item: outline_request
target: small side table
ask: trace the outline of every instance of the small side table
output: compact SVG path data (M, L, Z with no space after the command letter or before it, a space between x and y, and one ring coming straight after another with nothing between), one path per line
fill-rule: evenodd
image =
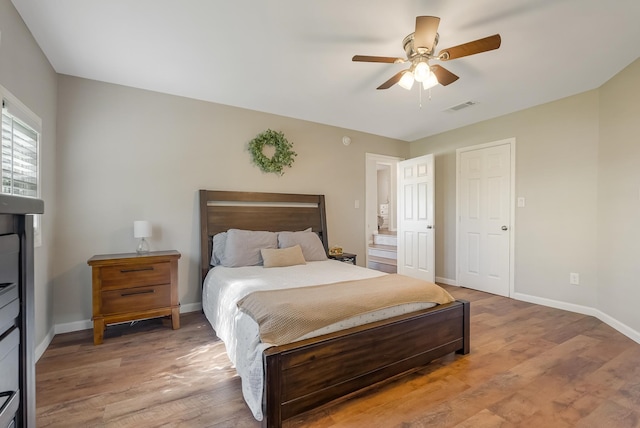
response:
M110 324L143 319L167 316L171 317L172 329L180 329L178 288L178 260L182 255L176 250L151 252L141 255L134 253L96 255L90 258L87 263L92 267L92 289L94 336L94 346L102 343L106 326Z
M328 255L328 258L348 263L353 263L351 264L356 265L356 259L357 255L356 254L348 253L343 253L339 255Z

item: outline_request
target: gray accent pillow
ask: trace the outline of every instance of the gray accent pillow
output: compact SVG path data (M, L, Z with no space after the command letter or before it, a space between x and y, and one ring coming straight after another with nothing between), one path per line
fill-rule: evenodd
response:
M221 259L221 264L226 267L237 267L261 265L263 262L261 254L261 249L276 248L278 243L277 234L273 232L261 231L254 231L234 229L229 229L227 233L224 253Z
M306 231L288 232L278 232L278 248L285 248L292 247L296 245L300 245L305 261L320 261L327 260L327 256L321 240L315 232L304 230Z
M212 240L212 245L213 247L212 252L211 263L210 261L211 266L216 266L221 265L221 261L224 253L226 242L227 232L222 232L215 235Z

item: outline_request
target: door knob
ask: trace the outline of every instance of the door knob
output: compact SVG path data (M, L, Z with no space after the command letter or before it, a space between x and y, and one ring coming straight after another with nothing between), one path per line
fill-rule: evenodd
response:
M508 229L509 228L505 225L504 225L500 228L504 231L507 231Z
M431 225L427 225L427 229L431 229L434 227Z

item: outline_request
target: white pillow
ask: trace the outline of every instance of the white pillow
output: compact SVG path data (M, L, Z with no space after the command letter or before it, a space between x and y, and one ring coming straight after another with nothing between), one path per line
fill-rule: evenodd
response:
M263 261L260 250L267 248L277 248L277 234L273 232L261 231L253 231L234 229L229 229L227 233L225 247L223 255L221 259L221 264L226 267L237 267L261 265Z
M264 268L278 267L282 267L306 264L300 245L294 245L296 246L280 249L261 249L261 254L264 261Z
M327 256L322 242L316 233L308 230L303 231L291 232L278 232L278 248L288 248L296 245L300 245L305 261L320 261L327 260Z

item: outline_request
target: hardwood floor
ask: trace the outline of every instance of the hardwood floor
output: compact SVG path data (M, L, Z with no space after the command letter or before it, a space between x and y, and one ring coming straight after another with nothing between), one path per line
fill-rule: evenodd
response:
M471 290L444 286L456 297L471 300L471 354L464 356L452 354L416 372L285 422L286 427L544 427L640 427L640 346L595 318L517 301ZM181 329L173 331L158 319L107 328L103 345L93 346L92 330L57 335L37 365L37 425L43 427L259 427L242 399L240 381L226 356L224 346L201 313L192 313L181 316Z

